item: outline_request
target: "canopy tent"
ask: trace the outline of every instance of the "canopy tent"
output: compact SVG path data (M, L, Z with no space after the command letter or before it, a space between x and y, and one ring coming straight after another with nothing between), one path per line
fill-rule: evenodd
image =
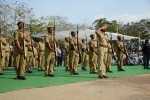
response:
M83 39L81 38L85 39L87 35L87 39L90 40L90 34L95 34L95 30L85 29L86 30L81 29L83 30L79 30L79 39ZM65 37L69 37L70 31L63 31L59 32L56 32L56 37L59 39L64 39ZM123 36L122 34L107 32L106 31L106 35L107 33L109 40L112 35L112 40L117 40L117 35L119 35ZM138 37L128 36L129 35L124 35L124 38L125 40L138 39L140 39Z
M87 29L84 30L84 29L80 30L79 31L79 41L81 39L85 39L87 35L87 39L90 40L90 34L95 34L95 30ZM56 37L57 39L64 40L65 37L70 37L70 35L71 31L61 31L59 32L55 32ZM109 40L112 35L112 40L117 40L117 35L119 35L123 36L122 34L107 32L106 31L106 35L107 33ZM125 40L138 39L140 39L138 37L128 36L129 35L124 35L124 38ZM44 34L38 34L33 36L35 38L36 38L46 35Z

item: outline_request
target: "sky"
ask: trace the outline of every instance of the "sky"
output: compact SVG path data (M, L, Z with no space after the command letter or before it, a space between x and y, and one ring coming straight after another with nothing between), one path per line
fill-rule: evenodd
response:
M123 22L123 23L139 21L141 19L150 18L150 0L22 0L25 2L29 5L29 7L33 8L33 10L35 14L35 18L39 18L42 16L51 16L56 15L63 16L68 18L68 22L75 24L80 24L85 23L88 25L92 25L93 21L100 18L107 18L109 21L114 20L118 20L119 22Z

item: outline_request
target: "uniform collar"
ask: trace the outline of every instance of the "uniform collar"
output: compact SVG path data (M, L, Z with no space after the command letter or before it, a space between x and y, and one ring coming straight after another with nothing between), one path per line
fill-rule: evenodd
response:
M18 29L18 31L23 32L23 29Z

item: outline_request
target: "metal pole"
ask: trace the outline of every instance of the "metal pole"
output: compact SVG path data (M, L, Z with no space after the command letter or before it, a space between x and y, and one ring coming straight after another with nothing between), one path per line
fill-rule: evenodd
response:
M139 32L139 51L140 49L140 30Z

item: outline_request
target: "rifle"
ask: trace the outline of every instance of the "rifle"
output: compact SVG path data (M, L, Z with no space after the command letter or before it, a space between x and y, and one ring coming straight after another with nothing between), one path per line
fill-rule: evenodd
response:
M31 41L32 50L33 54L33 57L35 57L34 47L34 43L32 42L34 42L31 36L30 35ZM31 25L33 23L30 23L30 34L32 34L32 30Z
M88 54L88 44L87 39L87 35L85 33L86 41L86 51Z
M55 66L56 64L56 52L55 41L53 41L54 43L53 42L55 54ZM55 38L55 28L56 24L55 19L54 17L54 23L53 32Z
M35 57L34 46L32 39L31 37L31 43L33 55L33 57Z
M25 46L25 42L24 33L25 29L24 31L24 25L23 28L23 47L24 55L24 59L25 59L27 55L26 53Z
M79 54L79 60L80 58L79 62L81 62L81 57L79 44L79 37L78 39L79 30L78 23L77 26L77 46Z
M1 55L0 56L3 57L2 52L2 42L0 42L0 51ZM2 39L2 35L1 30L0 28L0 40L1 38ZM1 41L2 41L2 40L1 40Z
M98 36L99 35L95 35L97 36L97 48L98 54L97 52L98 60L97 58L98 62L98 66L97 64L98 68L100 68L100 53L99 44L99 40L100 40ZM100 71L98 71L98 74L100 74ZM96 28L96 30L97 30L97 29ZM96 31L95 30L95 32L96 32Z
M124 38L124 33L123 35L123 40L122 38L123 42L123 45L126 57L128 60L128 56L127 51L125 47Z
M110 44L112 49L112 55L114 59L115 61L116 59L116 58L114 54L114 51L112 43L112 33L110 39L111 40Z

